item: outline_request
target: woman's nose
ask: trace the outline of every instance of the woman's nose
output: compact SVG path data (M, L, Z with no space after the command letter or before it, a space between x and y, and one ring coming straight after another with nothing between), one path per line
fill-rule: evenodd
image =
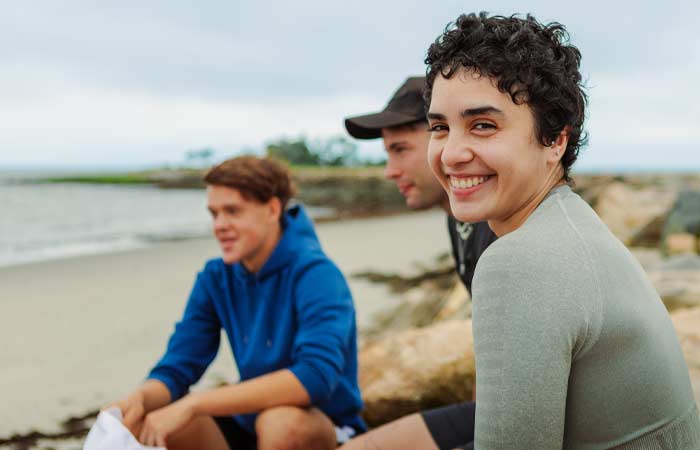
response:
M474 152L471 141L462 134L451 134L446 141L441 154L441 161L444 166L449 167L455 167L461 164L469 162L474 158Z

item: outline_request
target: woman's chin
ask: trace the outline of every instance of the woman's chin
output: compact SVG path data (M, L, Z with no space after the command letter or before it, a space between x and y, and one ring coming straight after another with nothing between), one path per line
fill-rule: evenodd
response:
M453 216L458 220L462 222L468 222L472 223L484 221L488 219L481 214L479 208L476 208L472 205L467 205L462 202L455 202L450 199L450 208Z

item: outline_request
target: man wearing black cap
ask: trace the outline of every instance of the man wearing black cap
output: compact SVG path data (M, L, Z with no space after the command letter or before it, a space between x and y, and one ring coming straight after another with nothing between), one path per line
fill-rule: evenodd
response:
M450 235L453 253L460 278L470 293L472 280L477 261L481 254L496 237L485 222L471 224L458 222L451 214L447 195L429 168L427 160L427 151L430 135L427 125L425 104L422 96L426 77L409 77L396 91L382 112L345 118L345 125L349 134L358 139L371 139L382 138L387 155L387 161L384 172L387 179L393 180L406 199L407 207L416 210L425 209L440 205L448 215L448 230Z
M485 222L472 224L459 222L451 214L447 195L429 168L427 154L430 136L425 115L426 111L423 95L426 77L410 77L396 91L382 112L346 118L345 125L348 133L358 139L369 139L382 138L387 155L385 177L394 181L405 198L408 207L417 210L440 206L447 213L449 233L458 274L467 289L471 294L471 283L478 258L496 237ZM339 450L416 448L414 449L452 449L473 440L475 402L466 402L409 415L364 434L346 444ZM461 426L469 422L472 426Z

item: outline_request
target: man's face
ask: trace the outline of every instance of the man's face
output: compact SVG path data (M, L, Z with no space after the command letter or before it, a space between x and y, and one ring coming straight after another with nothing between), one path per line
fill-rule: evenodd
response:
M405 197L407 206L412 209L425 209L441 204L445 198L445 193L430 169L427 159L427 152L430 135L423 123L414 125L382 129L382 136L387 156L387 161L384 172L386 178L394 181L402 195Z
M428 117L431 134L429 153L430 165L441 185L447 191L452 212L458 220L473 222L486 220L497 223L507 223L509 219L531 205L548 187L559 160L552 157L555 151L561 151L561 141L546 148L535 138L533 114L526 103L518 105L512 101L510 95L500 92L490 78L476 75L472 72L460 71L448 80L439 75L434 82Z
M252 268L259 269L269 256L265 251L269 246L269 241L276 238L274 231L279 222L279 209L272 203L279 202L274 196L268 203L262 203L244 198L238 190L225 186L211 185L207 187L208 207L213 219L213 233L219 242L224 262L230 264L237 262L243 262L249 270Z

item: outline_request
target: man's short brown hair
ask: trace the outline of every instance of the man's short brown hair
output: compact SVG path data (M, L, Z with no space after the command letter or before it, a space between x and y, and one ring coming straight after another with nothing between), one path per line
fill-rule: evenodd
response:
M238 190L246 200L256 200L262 203L269 201L273 197L279 198L283 210L285 209L289 200L294 194L290 173L287 167L276 161L266 157L259 157L247 155L229 159L211 168L204 177L204 181L210 185L224 186Z

